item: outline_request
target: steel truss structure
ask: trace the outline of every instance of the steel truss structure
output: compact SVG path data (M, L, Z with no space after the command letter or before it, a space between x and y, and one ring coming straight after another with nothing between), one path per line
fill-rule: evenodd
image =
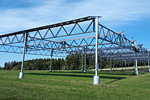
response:
M138 52L143 49L135 43L137 42L132 40L127 39L123 33L123 31L119 32L115 32L110 29L99 23L99 18L102 16L88 16L81 18L72 20L54 24L49 25L25 30L7 34L3 35L0 36L0 52L16 53L23 54L22 66L21 71L19 78L23 78L23 70L25 54L38 55L42 55L51 57L50 71L51 71L52 63L52 57L64 57L69 54L73 54L80 53L83 55L83 52L85 56L84 58L86 59L86 54L95 54L95 73L94 80L93 84L99 84L98 67L98 57L99 55L118 59L118 55L121 55L122 58L126 52L126 56L128 56L130 52L131 53L135 55L137 55L138 54L134 52ZM84 71L86 72L86 60L85 61L85 67ZM137 64L137 59L136 62Z

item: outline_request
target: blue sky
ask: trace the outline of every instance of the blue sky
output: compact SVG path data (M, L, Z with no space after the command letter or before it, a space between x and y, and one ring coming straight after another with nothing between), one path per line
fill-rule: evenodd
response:
M132 37L137 40L138 45L139 44L144 44L144 47L150 49L150 32L150 0L0 0L0 35L9 33L30 28L32 28L50 24L69 20L86 16L102 16L101 20L100 18L100 23L106 26L115 31L124 31L125 36L129 39ZM0 65L3 66L5 61L10 61L14 60L21 61L22 59L22 55L5 53L0 53ZM33 56L27 55L25 60L29 59L38 58L42 58L42 56Z

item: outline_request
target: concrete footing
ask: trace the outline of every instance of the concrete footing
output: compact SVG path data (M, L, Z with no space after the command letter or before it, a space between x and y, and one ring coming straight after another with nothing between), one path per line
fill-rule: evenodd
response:
M138 75L138 70L135 70L135 75Z
M93 76L93 83L94 85L98 85L100 82L100 77L98 76Z
M84 73L86 73L87 72L84 68Z
M50 70L49 68L49 72L52 72L51 68Z
M21 72L20 71L19 78L23 78L24 76L24 74L25 73Z

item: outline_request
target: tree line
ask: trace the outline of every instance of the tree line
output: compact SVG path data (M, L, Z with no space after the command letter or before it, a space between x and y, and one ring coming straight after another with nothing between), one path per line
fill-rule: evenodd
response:
M80 70L82 66L83 63L83 69L84 67L84 55L83 57L83 61L82 59L82 55L80 54L74 54L70 55L67 55L66 58L58 58L52 59L52 70ZM24 69L27 70L49 70L50 68L50 60L49 58L45 59L47 58L42 59L40 58L41 59L36 59L28 60L24 62ZM20 70L21 68L21 66L22 62L20 61L16 62L18 61L13 61L9 62L5 62L4 67L3 69L6 70ZM95 67L95 56L89 55L87 55L86 61L86 65L87 69L94 69ZM100 59L98 59L99 63L99 67L101 62L102 68L110 68L110 58L103 57ZM117 60L114 60L114 67L120 67L125 66L125 62L124 61L122 66L122 62ZM130 62L128 63L127 61L126 65L127 67L130 66L134 66L134 62ZM138 65L143 65L141 66L148 64L143 62L142 63L138 62ZM112 66L113 68L113 63L111 64ZM1 67L0 69L2 69Z

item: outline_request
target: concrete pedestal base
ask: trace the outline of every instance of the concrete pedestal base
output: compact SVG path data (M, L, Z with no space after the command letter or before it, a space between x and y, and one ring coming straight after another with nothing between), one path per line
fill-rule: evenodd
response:
M138 75L138 70L135 70L135 75Z
M148 69L148 72L150 72L150 69Z
M49 72L52 72L51 68L50 70L49 68Z
M84 70L84 74L85 73L88 71Z
M100 82L100 77L98 76L93 76L93 83L94 85L98 85Z
M19 78L23 78L24 76L24 74L25 73L21 72L20 71Z

